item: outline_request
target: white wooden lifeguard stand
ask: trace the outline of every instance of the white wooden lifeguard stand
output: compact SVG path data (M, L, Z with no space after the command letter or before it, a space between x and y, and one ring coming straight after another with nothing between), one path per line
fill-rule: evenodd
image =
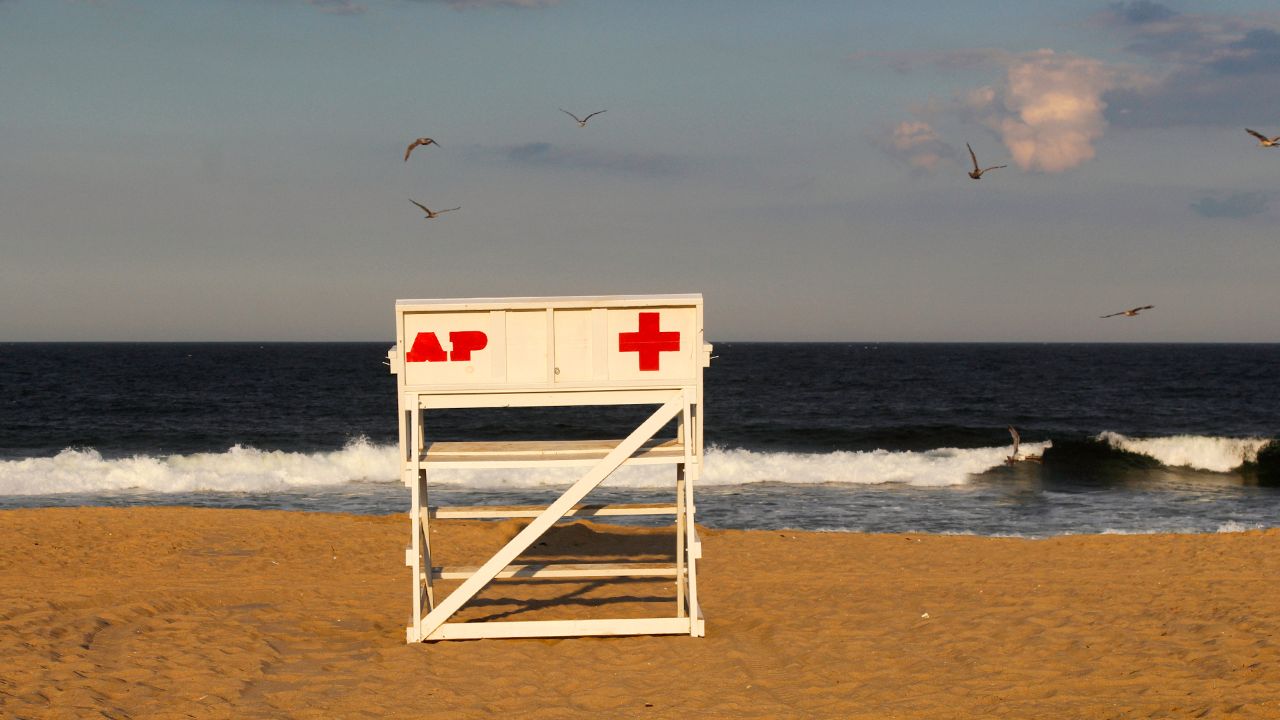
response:
M411 491L411 543L404 558L413 572L412 615L406 641L494 638L653 634L705 635L705 625L698 601L695 562L701 555L701 544L695 529L693 491L703 459L702 370L709 365L711 346L704 343L702 295L673 295L425 300L396 301L397 345L388 352L391 370L397 377L402 478ZM672 617L564 620L449 622L451 617L493 580L505 578L628 578L673 578L677 591ZM429 442L426 413L435 409L605 405L658 405L658 409L624 439L497 442ZM561 518L623 515L675 515L675 563L513 564L516 559ZM548 506L429 507L428 478L432 469L545 467L582 466L587 471ZM429 522L449 518L532 518L528 525L479 567L436 567L431 562ZM674 503L585 505L580 502L618 467L628 464L671 464L675 466ZM464 581L444 599L436 599L433 582L440 579ZM675 438L654 440L654 435L676 418Z

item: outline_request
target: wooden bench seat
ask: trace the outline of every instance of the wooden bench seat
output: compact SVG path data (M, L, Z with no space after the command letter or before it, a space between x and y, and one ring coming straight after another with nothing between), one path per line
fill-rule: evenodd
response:
M534 518L546 509L545 506L519 505L483 505L479 506L450 506L440 507L432 506L428 508L428 519L489 519L512 518ZM579 504L565 513L564 517L631 516L656 515L675 515L678 510L677 505L670 503L659 503L655 504Z
M502 468L540 466L590 466L602 459L619 444L622 440L566 440L560 441L444 442L430 443L420 461L429 468ZM645 442L637 452L626 460L624 464L680 463L685 461L685 446L676 439L656 440Z
M629 577L676 578L679 570L674 563L629 563L525 563L508 565L497 573L495 579L559 579L582 578ZM460 566L456 567L432 567L432 579L453 580L466 580L478 570L480 566Z

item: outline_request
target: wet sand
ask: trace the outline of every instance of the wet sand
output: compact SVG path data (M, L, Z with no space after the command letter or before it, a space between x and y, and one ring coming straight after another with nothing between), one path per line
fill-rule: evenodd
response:
M401 559L409 535L407 518L184 508L80 509L0 511L0 717L212 718L510 717L531 718L1087 718L1280 717L1280 531L1209 535L1074 536L1040 540L941 536L705 530L699 581L708 637L689 636L469 641L405 645L411 578ZM531 619L665 615L674 613L674 591L668 581L557 583L505 582L485 591L466 611L468 618ZM670 554L670 534L577 522L557 529L539 550L549 557L658 559ZM451 521L432 534L437 564L476 564L518 531L520 524Z

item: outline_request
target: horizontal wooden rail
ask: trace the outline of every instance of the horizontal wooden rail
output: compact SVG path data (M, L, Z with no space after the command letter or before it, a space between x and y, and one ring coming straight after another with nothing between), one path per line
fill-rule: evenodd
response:
M430 468L492 468L538 466L572 466L593 465L611 452L622 440L574 440L568 441L432 442L421 456L421 462ZM626 458L624 464L678 463L686 461L684 445L675 439L646 441L632 456Z
M676 564L664 563L629 563L598 563L590 564L544 563L513 564L507 566L496 575L497 579L552 578L644 577L659 578L673 578L677 576ZM478 570L479 566L460 566L456 567L433 567L432 574L433 579L456 580L468 578Z
M461 506L429 507L427 517L433 519L531 518L535 517L544 510L545 506L526 505L512 506ZM583 504L576 506L567 512L564 517L631 516L660 515L676 515L678 506L668 503L664 504Z
M426 636L427 640L498 638L559 637L649 634L691 634L691 618L657 618L572 620L512 621L473 623L460 622L444 623Z
M638 385L630 389L618 387L605 390L582 388L566 388L563 382L522 390L513 387L496 396L490 388L459 387L453 390L439 389L414 391L412 386L406 386L406 406L416 403L422 409L490 408L497 407L543 407L554 406L664 404L674 392L686 392L696 400L699 387L695 385L673 387L669 381L655 381L660 385L655 388L650 380L648 386Z

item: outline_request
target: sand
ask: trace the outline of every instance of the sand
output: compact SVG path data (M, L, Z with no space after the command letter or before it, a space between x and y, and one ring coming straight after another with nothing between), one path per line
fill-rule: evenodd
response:
M0 717L206 718L510 717L529 718L978 718L1280 717L1280 531L1212 535L1076 536L1038 540L941 536L702 530L706 554L699 573L708 637L687 636L403 643L410 599L410 574L402 564L409 523L403 518L239 510L81 508L0 512ZM669 582L547 584L528 581L487 590L468 611L470 617L527 619L671 614L675 597ZM542 550L573 557L625 554L662 557L668 536L578 522L559 529ZM449 522L434 534L437 557L452 565L480 559L520 529L516 523Z

